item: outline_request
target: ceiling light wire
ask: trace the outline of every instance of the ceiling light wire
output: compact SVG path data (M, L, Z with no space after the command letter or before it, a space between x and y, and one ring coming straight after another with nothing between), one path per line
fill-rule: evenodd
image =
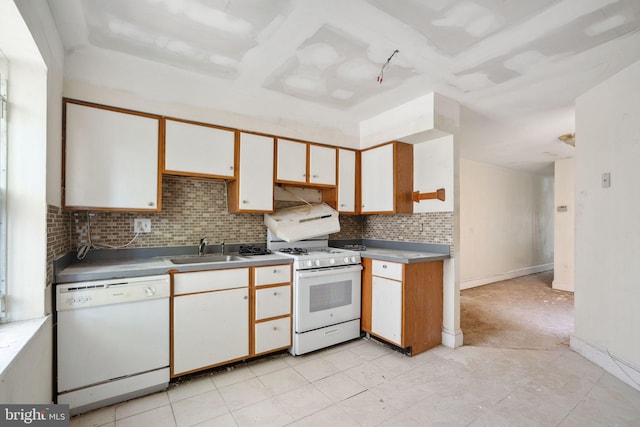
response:
M384 72L385 69L389 64L392 58L398 53L399 53L399 50L396 49L387 60L385 64L383 65L379 74L377 78L377 82L380 84L383 82Z

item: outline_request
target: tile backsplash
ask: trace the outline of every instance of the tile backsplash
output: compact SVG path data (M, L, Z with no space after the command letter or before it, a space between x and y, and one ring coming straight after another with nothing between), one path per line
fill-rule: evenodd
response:
M201 237L206 237L210 244L218 244L223 240L228 243L257 243L266 241L266 231L262 214L227 213L226 182L200 179L164 176L162 193L163 209L159 212L78 211L66 212L54 207L49 207L49 251L53 260L62 253L75 249L79 244L87 242L89 229L87 221L89 214L92 243L121 247L133 238L133 222L135 218L151 218L152 233L142 234L128 247L154 247L196 245ZM453 212L399 215L340 215L341 231L331 235L330 239L357 239L362 238L427 243L453 244ZM286 206L286 202L276 202L276 208Z
M70 214L58 207L47 205L47 286L51 284L53 280L53 261L71 250L71 234L69 216Z

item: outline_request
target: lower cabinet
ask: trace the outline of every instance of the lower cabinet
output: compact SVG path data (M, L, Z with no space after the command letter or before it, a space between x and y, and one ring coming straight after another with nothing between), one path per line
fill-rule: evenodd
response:
M362 317L361 322L362 330L376 337L402 348L408 349L412 355L421 353L440 344L442 335L443 261L435 261L405 264L364 258L363 263Z
M172 300L172 352L171 375L177 376L236 360L240 360L249 356L249 268L244 269L222 270L190 273L179 273L174 275L174 294Z
M171 324L171 376L175 377L291 347L291 264L192 272L172 273Z

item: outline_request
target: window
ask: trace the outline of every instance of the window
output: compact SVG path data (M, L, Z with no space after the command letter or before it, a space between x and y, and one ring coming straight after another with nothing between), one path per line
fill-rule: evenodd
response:
M6 194L7 174L7 111L8 61L0 50L0 322L6 317L5 303L6 287L6 276L7 254L6 246L7 228Z

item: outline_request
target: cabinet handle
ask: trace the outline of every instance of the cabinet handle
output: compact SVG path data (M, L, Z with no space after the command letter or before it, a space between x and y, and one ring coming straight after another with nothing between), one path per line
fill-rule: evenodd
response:
M243 296L243 299L246 300L248 299L248 296L244 295L246 296Z
M232 170L234 169L234 166L230 166L229 169Z
M243 204L247 204L250 203L246 200L243 200L242 202Z
M276 270L275 268L273 271L273 274L277 274L278 272L277 268Z
M154 202L149 202L148 205L149 207L153 207L154 206Z
M388 265L384 264L383 263L382 268L386 269L388 267L386 266Z
M311 176L314 178L318 178L320 176L316 174L315 174Z
M279 328L275 326L271 329L274 331L277 331L278 329Z
M278 292L274 292L273 295L273 296L277 296L278 294Z

